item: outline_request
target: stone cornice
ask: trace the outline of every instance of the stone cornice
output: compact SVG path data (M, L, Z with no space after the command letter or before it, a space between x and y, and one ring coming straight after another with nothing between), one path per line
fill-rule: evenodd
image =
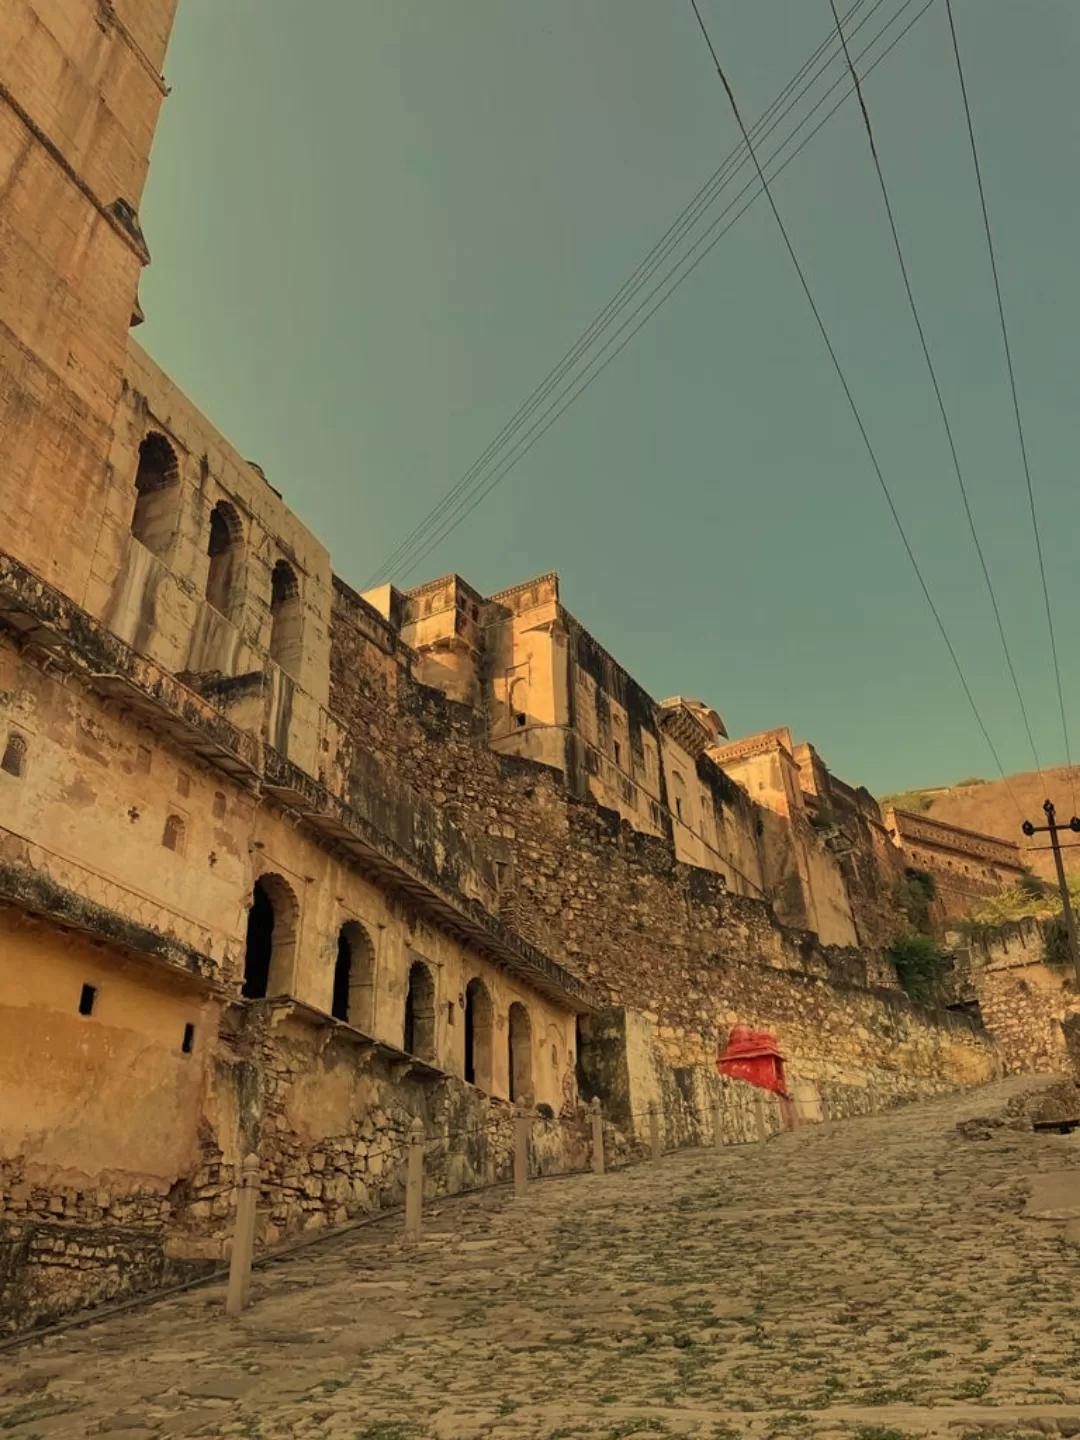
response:
M999 864L1020 870L1023 864L1018 844L999 837L969 830L893 807L891 811L897 835L903 841L919 841L942 849L983 859L990 859Z

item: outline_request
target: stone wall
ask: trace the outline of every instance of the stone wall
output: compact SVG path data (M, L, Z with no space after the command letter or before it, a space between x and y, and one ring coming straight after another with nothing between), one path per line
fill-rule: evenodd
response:
M951 983L957 1002L976 1007L986 1028L1000 1046L1006 1073L1052 1070L1071 1072L1080 1077L1079 1056L1069 1042L1080 1018L1080 993L1071 966L1049 965L1045 957L1046 922L1031 917L1015 923L981 930L971 937L954 936L954 966Z
M403 1202L408 1133L419 1116L425 1131L425 1195L429 1199L507 1180L512 1176L514 1107L434 1068L325 1025L326 1019L282 999L251 1006L235 1005L225 1013L200 1102L187 1107L196 1157L171 1184L148 1174L141 1188L127 1176L110 1177L48 1168L22 1155L0 1161L0 1333L44 1324L74 1309L118 1299L204 1272L228 1258L240 1161L249 1152L259 1156L261 1183L256 1244L262 1249L296 1233L316 1231ZM558 1111L548 1106L533 1122L529 1145L532 1174L544 1174L588 1167L589 1118L571 1096Z

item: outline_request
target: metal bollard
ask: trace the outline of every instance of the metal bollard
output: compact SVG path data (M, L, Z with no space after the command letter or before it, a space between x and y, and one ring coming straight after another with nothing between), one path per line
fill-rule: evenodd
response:
M757 1134L758 1142L764 1142L767 1137L767 1131L765 1115L764 1098L759 1092L755 1094L754 1100Z
M661 1157L661 1146L659 1126L659 1114L655 1101L650 1101L648 1105L648 1113L651 1159L653 1164L659 1164Z
M522 1106L515 1111L514 1126L514 1192L517 1197L523 1195L526 1190L528 1174L528 1140L531 1118Z
M722 1110L721 1103L717 1098L712 1105L713 1143L715 1148L720 1148L722 1144L722 1131L721 1120Z
M423 1188L424 1128L422 1120L416 1116L410 1126L408 1150L405 1213L405 1237L407 1242L419 1243L421 1235Z
M253 1255L256 1207L259 1191L259 1162L256 1155L251 1154L244 1161L241 1168L241 1179L237 1193L235 1229L231 1256L225 1313L231 1316L239 1315L249 1302L251 1268Z
M592 1171L597 1174L603 1174L605 1169L603 1126L603 1118L600 1100L597 1096L592 1102Z

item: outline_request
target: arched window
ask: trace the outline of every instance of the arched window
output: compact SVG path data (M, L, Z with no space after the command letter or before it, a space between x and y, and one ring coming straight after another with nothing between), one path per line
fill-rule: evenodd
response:
M211 511L208 547L209 563L204 597L212 607L227 617L231 617L236 604L243 545L243 530L237 511L227 501L219 501Z
M136 497L130 530L134 538L159 557L166 555L171 547L174 536L179 485L179 466L175 452L163 435L151 431L140 445L138 467L135 481Z
M0 767L5 772L20 779L25 774L27 753L27 743L24 737L16 732L11 732L8 736Z
M492 1070L493 1008L489 993L483 981L474 977L467 985L465 996L465 1080L489 1092L492 1087Z
M404 1049L408 1053L429 1061L435 1060L435 986L430 970L422 961L415 961L410 967L405 1005L404 1026Z
M254 999L288 992L292 983L292 972L299 911L295 896L287 883L279 874L264 874L255 884L248 919L243 996Z
M374 948L367 931L359 922L351 921L343 925L338 935L331 1014L368 1034L373 1034L374 1014Z
M509 1098L513 1101L531 1105L533 1098L532 1057L532 1034L530 1017L526 1008L519 1002L513 1002L509 1010Z
M167 817L163 832L162 843L166 848L178 852L182 852L184 847L185 833L186 828L183 819L176 815L172 814Z
M295 676L298 672L301 655L301 607L299 585L295 573L286 561L278 560L272 574L270 655L286 672Z

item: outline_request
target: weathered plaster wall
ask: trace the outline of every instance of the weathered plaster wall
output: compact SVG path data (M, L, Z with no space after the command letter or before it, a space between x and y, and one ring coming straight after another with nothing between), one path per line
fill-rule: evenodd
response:
M126 341L142 267L149 259L136 217L148 163L150 142L164 92L159 72L176 0L124 4L118 12L77 0L9 0L0 13L0 344L0 531L39 573L83 594L91 558L85 538L99 526L106 488L112 410L120 394Z

